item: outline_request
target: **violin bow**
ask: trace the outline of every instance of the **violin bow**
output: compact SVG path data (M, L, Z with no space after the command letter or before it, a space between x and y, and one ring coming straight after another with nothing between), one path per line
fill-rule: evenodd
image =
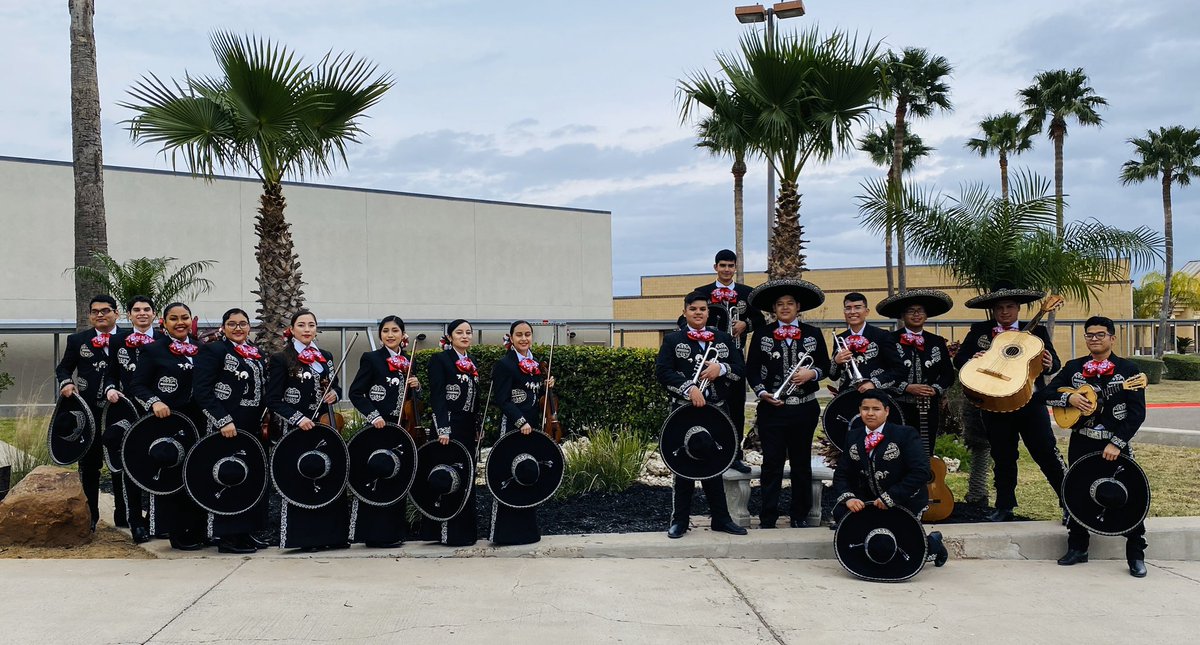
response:
M544 395L542 424L540 429L543 433L547 432L548 413L550 395L548 384ZM556 345L557 337L556 333L551 345L547 365L547 370L545 382L548 383L551 377L554 349Z
M319 409L325 398L331 390L337 374L341 371L350 352L359 337L360 333L356 331L350 342L346 347L344 354L333 370L329 372L329 381L323 390L317 401L317 406L314 413ZM332 404L328 404L330 408L330 421L333 422L333 411Z

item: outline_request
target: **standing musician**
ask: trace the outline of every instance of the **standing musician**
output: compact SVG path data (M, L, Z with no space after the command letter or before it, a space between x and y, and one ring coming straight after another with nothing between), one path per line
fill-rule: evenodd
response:
M982 410L981 416L988 435L994 466L994 483L996 490L995 510L988 516L991 521L1011 521L1017 502L1015 494L1017 482L1018 441L1023 440L1031 456L1039 466L1056 495L1060 495L1065 466L1058 448L1040 394L1045 385L1046 375L1057 372L1061 365L1048 332L1043 326L1038 326L1031 332L1045 344L1041 360L1043 371L1034 382L1035 391L1029 403L1014 412L999 413ZM991 345L992 339L1003 331L1025 329L1018 321L1021 306L1042 299L1045 294L1038 291L1014 288L1010 283L1000 283L989 293L975 297L965 303L968 308L991 310L990 320L973 324L953 362L959 371L973 357L982 356Z
M107 294L95 295L89 304L89 319L91 328L69 335L64 353L55 370L56 377L61 397L79 396L92 412L92 416L97 422L101 418L100 410L105 401L116 402L118 395L111 382L111 366L115 363L111 348L111 337L117 332L116 323L118 315L116 300ZM102 443L98 436L78 463L79 475L91 515L91 527L93 532L99 519L99 484L103 455ZM120 478L113 478L115 488Z
M799 312L819 307L825 296L818 286L802 280L781 279L762 284L751 293L749 300L754 308L774 312L776 322L757 328L749 352L746 369L748 383L759 399L756 422L763 450L760 528L775 528L779 513L778 505L785 459L791 461L791 488L790 527L808 527L807 517L812 506L811 469L812 440L820 410L816 397L820 381L830 370L829 353L820 329L798 321Z
M744 360L729 334L706 326L709 311L707 295L693 291L684 298L685 328L665 335L655 366L657 381L665 387L671 397L672 409L686 405L699 407L714 405L727 413L733 403L735 407L742 404ZM729 513L720 474L700 481L710 508L711 530L744 536L748 531L733 521ZM667 537L680 538L688 531L691 503L695 488L694 481L675 474L673 481L673 510ZM692 379L710 344L716 351L717 360L706 362L699 377L711 384L702 391Z
M849 390L853 385L860 393L875 388L890 388L900 377L903 366L899 351L889 332L867 323L866 318L870 311L865 295L856 292L846 294L843 303L843 313L848 329L835 336L845 344L845 348L835 348L829 377L837 383L839 393ZM865 380L855 385L851 369L846 366L852 359Z
M493 366L492 379L496 405L502 412L501 435L510 432L530 433L543 431L545 421L542 394L555 386L554 376L546 377L543 368L532 354L533 331L530 322L519 320L511 324L509 334L511 349ZM537 520L537 507L514 508L493 500L490 540L494 543L511 545L537 543L540 539L540 531Z
M1131 441L1146 417L1145 392L1141 389L1127 389L1121 384L1142 372L1136 364L1113 353L1115 325L1110 318L1094 315L1085 322L1085 339L1090 355L1069 360L1041 393L1041 398L1052 407L1074 407L1086 415L1072 430L1069 441L1068 458L1072 464L1089 453L1101 452L1106 461L1115 461L1122 454L1132 459ZM1068 522L1068 551L1057 563L1066 566L1087 562L1090 532L1072 517ZM1139 522L1126 536L1126 553L1130 574L1135 577L1145 577L1147 573L1144 556L1146 546L1144 522ZM1087 384L1099 391L1098 403L1094 404L1078 393L1059 393L1058 388L1073 388Z
M259 349L248 341L250 322L247 313L238 307L223 313L219 338L201 347L195 361L194 398L204 413L206 433L219 433L226 439L233 439L239 429L261 439L261 424L265 406L266 358ZM269 498L264 494L255 508L233 515L207 514L207 537L219 539L218 550L223 553L248 554L268 545L253 538L252 532L266 530Z
M714 327L730 334L734 339L735 346L744 353L750 331L764 325L766 321L761 312L749 305L748 299L752 290L749 286L735 282L739 258L732 250L724 249L716 254L713 267L716 273L716 281L697 287L695 291L709 297L709 323ZM750 472L750 468L745 462L741 445L745 431L745 416L744 393L741 402L730 399L729 412L738 435L737 454L731 468L744 474Z
M361 356L359 368L349 390L349 397L354 406L372 426L382 430L388 422L402 429L403 404L410 397L420 396L420 383L416 376L411 376L411 355L405 352L408 342L404 321L396 315L389 315L380 320L378 334L383 346ZM393 548L400 545L406 538L406 504L399 503L389 506L376 506L364 503L356 497L351 500L351 542L363 543L372 548Z
M903 367L898 380L890 389L896 404L902 411L905 419L920 430L920 422L928 429L927 446L930 458L933 454L940 421L940 400L956 380L956 372L950 358L946 338L923 329L927 319L947 313L953 306L953 302L945 292L929 289L918 289L898 293L880 302L877 309L880 314L903 321L903 327L889 334L901 355Z
M143 349L157 340L154 324L156 313L154 301L149 296L135 295L126 304L127 315L132 325L132 329L114 333L109 345L116 348L117 361L109 367L116 373L112 381L132 404L139 415L144 412L131 394L131 386ZM121 487L118 493L116 477L114 477L114 494L118 525L122 526L120 514L124 510L126 525L130 528L134 543L144 543L150 539L142 492L123 470L120 475Z
M294 313L284 336L289 339L283 350L271 356L268 363L266 405L279 419L284 433L312 430L321 414L339 400L341 388L331 353L317 347L318 320L312 311L302 310ZM309 551L347 547L348 510L345 498L341 497L330 504L317 508L303 508L282 500L280 548L298 548ZM331 384L322 400L321 395L327 384ZM335 420L330 417L328 425L334 427Z
M480 440L480 420L483 413L477 406L479 375L477 367L468 354L473 338L473 329L466 319L457 319L448 324L442 340L445 350L431 358L428 369L430 388L429 400L433 411L433 422L438 442L446 446L453 438L471 450L476 448ZM422 526L422 538L435 541L447 546L466 546L474 544L478 538L474 481L464 483L469 489L466 504L462 511L448 521L438 523L426 518Z
M142 348L131 384L131 392L141 406L159 419L164 419L176 412L186 417L198 428L204 426L202 414L193 396L194 368L200 347L191 335L193 319L191 309L185 304L176 302L167 305L163 310L164 337ZM186 551L202 549L205 545L204 515L183 489L168 495L150 494L150 533L156 535L167 533L172 548Z

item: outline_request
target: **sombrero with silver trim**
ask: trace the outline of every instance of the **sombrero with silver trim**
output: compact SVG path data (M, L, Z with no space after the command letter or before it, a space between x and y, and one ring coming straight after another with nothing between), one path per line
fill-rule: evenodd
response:
M1004 300L1011 300L1020 305L1031 303L1040 300L1046 296L1045 292L1034 290L1016 288L1011 282L1001 281L995 284L990 292L972 298L965 303L966 307L974 309L990 309L997 303Z
M1109 536L1124 535L1146 519L1150 504L1150 487L1146 474L1137 462L1122 453L1113 461L1104 460L1101 452L1093 452L1077 459L1068 468L1062 485L1064 505L1073 519L1093 533Z
M509 432L500 437L492 447L487 462L486 474L487 485L494 498L500 503L513 508L527 508L539 505L549 499L559 487L565 474L565 458L560 447L547 434L535 430L527 435L517 431Z
M121 447L125 434L142 415L138 405L126 396L120 394L116 403L107 403L102 411L100 426L105 461L110 472L117 473L121 472L123 466L121 458Z
M347 484L349 465L349 457L346 445L337 430L325 424L315 424L309 431L295 429L284 435L273 448L270 459L270 474L273 485L285 501L301 508L315 509L329 505L342 496Z
M926 535L919 519L906 508L898 506L882 510L868 503L861 511L848 513L839 521L835 536L835 554L839 562L848 572L862 579L884 582L898 582L912 578L924 567L928 548Z
M447 521L458 515L465 508L474 484L474 459L470 451L461 443L455 440L443 445L438 441L431 441L418 448L416 476L409 493L410 498L421 513L433 521Z
M64 466L78 462L88 451L95 439L96 429L94 416L78 391L72 396L59 398L47 429L47 443L51 460L57 465Z
M879 314L889 318L902 319L906 309L913 305L920 305L924 307L927 317L931 318L942 315L950 311L953 306L953 301L949 295L942 291L933 289L914 289L895 294L879 302L876 306L876 310Z
M350 467L348 484L353 495L363 502L373 506L391 506L402 500L413 484L416 474L417 448L413 439L405 430L394 424L387 423L380 429L370 424L353 436L347 445L350 461Z
M796 299L800 311L807 311L820 306L825 300L824 292L815 284L801 279L784 278L769 281L755 288L748 296L748 301L751 306L764 311L772 312L775 304L779 297L786 295L791 295Z
M184 482L189 497L205 510L218 515L232 515L245 512L255 507L266 492L268 480L266 454L257 438L244 430L237 430L233 437L225 437L218 432L209 433L195 444L189 452L184 464Z
M847 444L849 431L853 425L864 423L860 420L859 408L864 394L853 389L849 389L836 395L826 406L822 413L822 426L825 436L839 451L844 452L849 448ZM900 425L906 425L902 409L893 403L889 408L888 421Z
M659 449L664 462L673 473L687 479L702 480L719 475L731 465L736 454L737 444L737 435L730 417L713 404L700 407L684 405L671 412L664 423L660 436Z
M189 449L197 440L197 431L191 419L180 413L174 411L163 419L150 414L141 418L126 432L121 449L124 473L141 488L153 494L162 495L172 494L183 489L183 466Z

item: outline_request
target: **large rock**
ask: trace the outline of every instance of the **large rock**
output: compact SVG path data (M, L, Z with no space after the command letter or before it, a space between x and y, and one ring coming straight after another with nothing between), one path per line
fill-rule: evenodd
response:
M14 545L44 547L61 547L78 546L89 542L92 537L90 512L77 472L51 466L39 466L14 487L0 503L0 545Z

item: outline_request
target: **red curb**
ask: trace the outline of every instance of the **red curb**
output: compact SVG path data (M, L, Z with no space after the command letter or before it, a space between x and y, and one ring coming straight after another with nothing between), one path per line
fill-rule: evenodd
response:
M1189 403L1150 403L1145 406L1149 409L1156 409L1191 408L1200 408L1200 403L1191 402Z

